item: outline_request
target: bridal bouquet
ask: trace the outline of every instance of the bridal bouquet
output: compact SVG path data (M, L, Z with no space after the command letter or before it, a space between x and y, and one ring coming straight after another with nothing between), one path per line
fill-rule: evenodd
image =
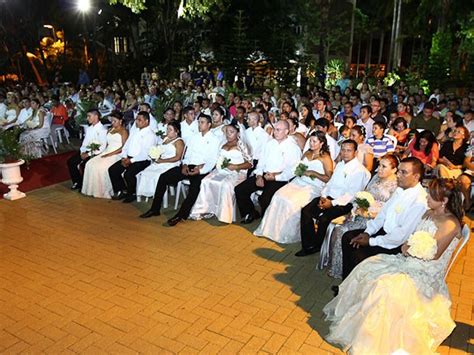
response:
M365 191L361 191L357 193L356 193L354 201L357 206L355 210L355 215L359 215L366 218L370 218L371 217L370 208L374 206L376 201L375 200L373 196L369 192Z
M36 123L30 120L26 121L25 125L29 128L32 129L36 127Z
M225 157L221 155L220 155L216 163L216 167L218 170L222 170L227 168L231 162L231 159Z
M149 151L148 154L152 160L156 161L157 160L160 158L163 152L163 147L160 145L156 146L152 146Z
M89 143L90 144L86 146L86 149L92 154L90 155L95 155L94 152L98 151L100 149L101 145L100 143L96 141L93 141Z
M163 139L166 135L166 133L164 131L160 130L159 129L156 133L157 136Z
M437 250L437 243L432 234L425 231L417 231L410 236L407 242L409 247L407 251L411 256L421 259L426 260L432 260L436 254Z
M307 170L308 170L308 166L302 163L299 163L296 167L294 171L295 176L302 177ZM316 177L313 176L309 176L312 180Z

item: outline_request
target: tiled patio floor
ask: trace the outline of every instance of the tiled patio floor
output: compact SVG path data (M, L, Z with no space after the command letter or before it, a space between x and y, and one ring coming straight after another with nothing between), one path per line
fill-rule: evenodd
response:
M173 228L162 226L173 211L165 211L165 216L143 220L136 217L148 208L145 203L128 205L118 202L87 198L69 190L67 184L60 184L29 193L27 198L13 202L0 200L0 353L104 353L226 353L297 353L314 354L341 353L338 349L325 342L321 336L327 334L327 325L322 319L322 307L333 297L329 287L335 282L315 267L318 255L298 259L293 256L299 245L280 246L265 239L255 237L240 225L223 225L213 221L188 221ZM473 240L462 254L448 278L453 304L452 312L458 326L453 334L439 350L444 354L474 353L473 307L474 293L474 244Z

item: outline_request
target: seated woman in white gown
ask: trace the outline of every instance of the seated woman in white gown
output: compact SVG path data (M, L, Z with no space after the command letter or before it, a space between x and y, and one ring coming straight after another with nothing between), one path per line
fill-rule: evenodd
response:
M252 158L248 151L248 147L239 139L239 124L234 121L225 127L226 143L222 146L218 160L215 169L202 180L199 195L193 207L189 219L196 219L207 218L215 216L220 221L224 223L232 223L234 214L235 196L234 190L235 186L239 184L247 178L247 169L252 167ZM228 164L221 164L225 160Z
M162 174L172 168L180 165L183 153L185 147L184 142L181 137L181 127L179 121L174 120L169 122L166 129L166 136L160 146L162 151L160 157L144 170L137 174L137 196L154 197L157 184L161 175Z
M40 101L36 99L31 99L31 105L33 112L31 118L24 123L27 128L27 130L21 133L19 140L24 154L34 159L42 157L44 151L42 139L49 137L50 131L49 123L44 110L41 106Z
M417 228L418 233L414 233L402 247L402 253L396 255L380 254L366 259L355 268L339 287L339 295L324 307L327 320L331 321L330 332L326 338L329 342L342 345L345 350L355 354L390 354L396 352L407 354L432 354L456 326L450 315L450 298L445 279L446 270L459 239L463 214L461 190L453 179L434 179L429 186L428 205L430 210L426 212Z
M300 232L300 225L301 209L311 201L320 195L323 188L332 175L334 166L330 156L327 140L323 132L319 131L312 133L309 139L309 143L310 149L304 154L300 164L306 165L307 169L301 177L297 177L285 186L278 190L273 197L258 228L255 230L254 235L259 236L264 236L279 243L293 243L301 241Z
M111 121L111 127L107 134L107 145L104 151L100 154L90 159L85 166L83 183L81 191L82 194L99 198L103 198L110 199L113 194L113 188L108 171L109 167L121 159L120 154L123 146L128 138L128 132L123 126L123 117L121 113L115 110L109 117Z

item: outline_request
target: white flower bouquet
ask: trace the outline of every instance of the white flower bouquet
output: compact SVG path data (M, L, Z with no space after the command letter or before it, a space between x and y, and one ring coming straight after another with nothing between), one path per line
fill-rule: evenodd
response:
M220 155L217 160L216 164L216 168L219 170L223 170L227 168L231 162L231 159L227 158L222 155Z
M96 141L91 141L86 147L87 151L88 151L92 154L90 155L95 155L94 152L98 151L100 149L101 145L100 143Z
M355 194L354 202L356 205L355 212L354 210L354 215L359 215L366 218L370 218L372 215L371 211L372 207L375 207L376 202L373 196L369 192L365 191L361 191Z
M25 125L27 126L25 127L32 129L36 127L36 123L30 120L28 120L29 121L26 121Z
M148 154L151 159L155 161L159 159L163 153L163 147L160 145L156 146L152 146L149 151Z
M407 242L409 247L407 251L411 256L424 260L432 260L436 254L437 250L437 241L435 240L433 235L425 231L417 231L410 236Z

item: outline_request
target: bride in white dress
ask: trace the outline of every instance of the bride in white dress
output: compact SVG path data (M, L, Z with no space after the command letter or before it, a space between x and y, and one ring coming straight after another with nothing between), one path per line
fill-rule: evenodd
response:
M397 255L380 254L367 259L359 264L339 287L339 295L326 305L323 310L331 324L329 334L326 339L330 342L342 345L345 351L355 354L389 354L398 351L405 354L432 354L456 326L450 315L450 298L445 279L445 272L459 239L463 214L461 192L453 179L435 179L429 186L428 206L432 209L426 212L416 231L425 231L432 235L437 246L436 253L432 259L425 260L411 256L407 242L402 247L402 253Z
M19 141L22 146L22 149L24 153L34 159L43 157L44 149L42 139L49 137L50 131L49 121L45 112L38 99L31 99L31 105L33 112L31 118L24 122L28 129L21 133Z
M251 163L252 159L245 144L239 139L239 128L238 123L233 123L225 127L226 143L222 146L216 167L213 171L202 180L199 195L193 207L189 219L195 219L208 218L216 216L218 220L224 223L232 223L234 214L235 195L234 190L235 186L239 184L246 179L248 169L252 167ZM227 167L222 168L221 164L224 159L229 160Z
M184 149L184 142L181 137L181 125L175 120L169 122L166 129L167 134L161 145L163 150L159 158L144 170L137 174L137 196L152 197L154 196L157 184L161 175L162 174L172 168L180 165Z
M83 185L81 190L82 194L99 198L103 198L110 199L113 194L113 190L108 171L109 167L120 160L120 152L128 137L128 133L122 125L123 121L121 113L113 112L109 117L111 120L112 127L107 134L107 145L104 151L99 155L92 158L86 163L84 173Z
M276 242L285 244L298 242L301 240L300 233L300 223L301 209L316 197L320 196L321 191L331 176L333 171L333 162L330 156L327 140L323 132L318 131L311 134L309 141L310 149L305 153L300 164L304 164L308 167L303 176L297 177L288 184L277 191L273 197L258 228L255 230L254 235L266 237Z

